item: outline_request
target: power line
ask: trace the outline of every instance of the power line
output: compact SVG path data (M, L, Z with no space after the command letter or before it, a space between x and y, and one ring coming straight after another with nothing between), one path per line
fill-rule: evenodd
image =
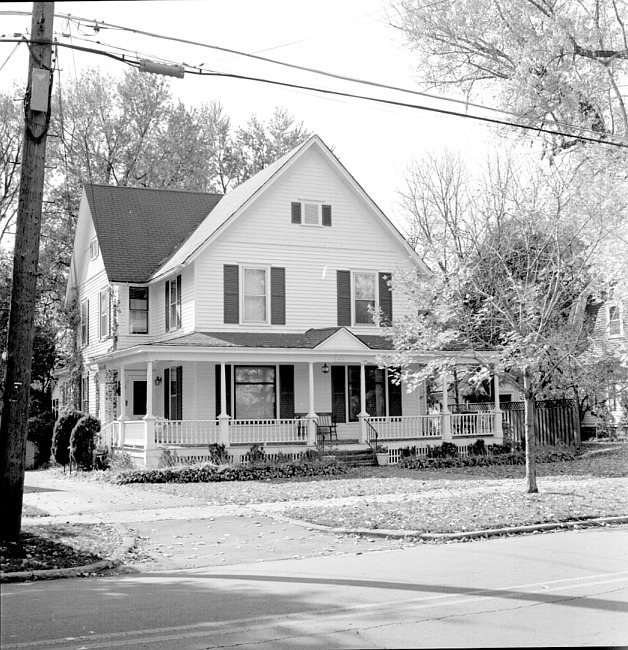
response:
M246 75L205 70L198 67L187 65L187 72L201 76L209 76L230 78L270 84L294 89L303 90L372 102L411 109L421 110L454 117L460 117L487 123L494 124L566 137L588 142L628 148L628 142L624 143L616 136L617 141L610 140L603 137L591 137L580 134L569 133L541 125L524 124L493 118L452 111L423 105L335 90ZM75 45L56 43L57 46L102 55L132 66L139 66L139 60L134 60L124 55L118 55L102 50ZM576 126L570 128L584 130ZM12 42L9 38L3 42Z

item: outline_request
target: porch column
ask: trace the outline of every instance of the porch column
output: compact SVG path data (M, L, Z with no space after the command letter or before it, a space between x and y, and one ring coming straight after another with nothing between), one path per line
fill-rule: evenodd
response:
M219 431L218 440L219 444L223 444L228 448L230 444L229 437L229 425L230 417L227 411L227 397L226 374L226 365L223 361L220 365L220 413L218 418L219 422Z
M147 451L155 448L155 417L153 413L153 361L147 361L146 381L147 383L146 410L146 414L143 419L145 423L145 432L146 436L145 449Z
M494 444L503 444L502 412L500 407L499 384L499 378L496 372L493 376L494 380L494 404L495 402L494 411Z
M366 395L365 372L365 362L360 363L360 413L358 413L358 418L360 425L360 441L362 444L366 444L368 439L367 430L367 422L369 415L366 411Z
M309 409L306 417L308 418L308 445L316 445L316 427L315 423L317 416L315 409L314 373L314 362L308 362L308 373Z
M442 378L442 400L443 404L442 413L442 442L452 442L451 413L448 407L448 380L447 373L443 373Z
M120 366L119 371L120 393L119 397L120 403L120 414L118 419L120 424L119 427L119 433L118 446L122 449L124 446L125 432L125 422L127 418L126 409L126 383L125 366Z

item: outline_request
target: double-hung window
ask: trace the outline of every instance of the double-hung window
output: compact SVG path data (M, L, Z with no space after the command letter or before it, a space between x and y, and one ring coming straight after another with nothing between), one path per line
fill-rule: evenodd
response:
M276 411L276 368L271 366L236 366L234 370L235 414L235 419L274 419Z
M376 273L369 273L357 272L353 274L353 291L354 313L354 320L355 324L373 324L373 315L369 310L375 309L376 301Z
M172 331L181 328L181 275L165 282L165 325L166 331Z
M619 305L608 305L608 323L607 334L608 338L617 338L622 336L623 325L621 317L621 310Z
M248 323L266 323L268 319L267 314L268 309L267 272L267 268L255 268L246 267L242 268L243 282L242 305L243 322Z
M141 287L129 286L129 332L132 334L148 334L148 287Z
M99 338L103 339L109 336L110 332L110 298L109 289L107 288L99 292Z
M87 300L80 303L80 341L82 346L87 346L89 343L89 303Z
M90 260L94 260L98 257L99 253L99 245L98 240L95 238L90 241L89 250L89 252Z

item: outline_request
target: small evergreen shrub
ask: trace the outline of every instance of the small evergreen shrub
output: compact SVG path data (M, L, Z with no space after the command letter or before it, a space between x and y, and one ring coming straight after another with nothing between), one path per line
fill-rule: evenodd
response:
M59 464L65 466L70 462L70 437L76 423L85 415L78 411L69 411L59 416L57 421L54 426L53 435L52 451L55 461Z
M252 444L248 453L248 457L250 462L255 464L264 462L265 458L265 453L263 444L256 443Z
M208 449L210 458L210 462L216 465L223 465L228 463L229 459L228 452L224 443L213 443L208 446Z
M448 442L444 442L439 446L431 447L428 451L428 458L452 458L458 456L458 447L454 443Z
M70 458L76 464L78 468L87 471L92 471L97 438L101 428L100 420L91 415L86 415L79 419L72 430L70 437Z
M475 456L481 456L486 455L487 451L484 440L479 438L476 442L470 445L468 451L470 455Z
M27 439L34 443L36 447L34 458L34 467L38 468L44 465L50 461L53 438L53 434L55 423L55 419L52 412L46 411L30 418L28 422L28 428Z

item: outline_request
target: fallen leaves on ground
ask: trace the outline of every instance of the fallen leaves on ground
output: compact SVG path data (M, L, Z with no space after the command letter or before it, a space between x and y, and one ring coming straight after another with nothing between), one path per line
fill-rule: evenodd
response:
M121 542L121 537L113 527L103 524L92 525L78 524L64 524L60 525L48 525L24 526L17 542L0 542L0 570L4 573L35 570L72 568L91 564L111 557L113 553Z

